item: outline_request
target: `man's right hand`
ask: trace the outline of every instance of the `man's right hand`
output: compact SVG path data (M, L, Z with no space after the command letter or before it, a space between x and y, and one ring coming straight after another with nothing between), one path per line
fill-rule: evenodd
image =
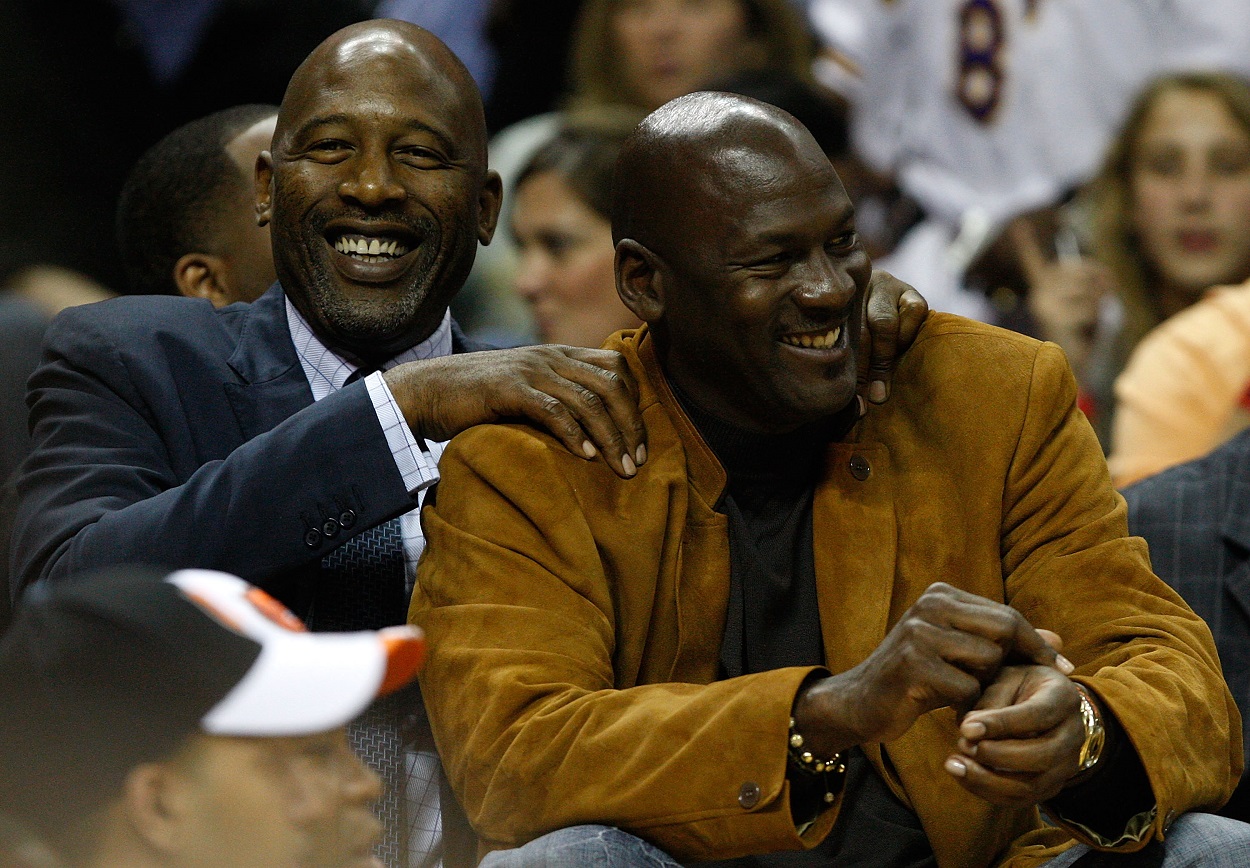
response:
M415 435L440 442L474 425L524 417L550 432L572 453L591 460L601 451L610 467L622 478L632 477L646 458L645 433L637 403L636 386L619 352L549 345L461 354L400 365L385 373L385 379Z
M1051 666L1067 674L1073 667L1021 614L1009 606L936 582L919 598L866 660L848 671L816 681L802 690L796 700L794 712L797 727L815 754L828 756L857 744L888 742L903 735L922 714L948 705L962 712L971 709L1008 660Z

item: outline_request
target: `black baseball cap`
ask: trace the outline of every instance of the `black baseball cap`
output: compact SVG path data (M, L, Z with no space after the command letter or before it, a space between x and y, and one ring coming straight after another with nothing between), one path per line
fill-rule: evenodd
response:
M347 723L378 697L411 683L425 657L424 640L418 628L405 626L354 633L312 633L279 602L236 576L205 570L185 570L166 575L135 569L30 590L0 646L0 810L46 830L86 816L118 795L129 771L137 765L170 757L195 733L235 736L295 736L327 731Z

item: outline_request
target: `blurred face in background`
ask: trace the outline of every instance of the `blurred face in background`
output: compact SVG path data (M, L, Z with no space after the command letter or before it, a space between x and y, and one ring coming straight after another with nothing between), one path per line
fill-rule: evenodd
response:
M617 296L613 266L614 248L609 220L589 207L556 172L549 171L530 176L517 190L513 207L512 229L518 247L519 261L513 287L530 305L541 341L577 346L598 347L615 330L637 326L638 321Z
M697 90L735 72L761 63L763 52L749 36L746 10L741 0L618 0L612 21L612 31L626 82L648 110L654 109L674 98Z
M1204 290L1215 285L1241 282L1250 276L1250 131L1240 124L1218 95L1194 88L1179 88L1162 92L1148 112L1131 157L1129 182L1132 222L1143 255L1152 268L1160 290L1165 314L1169 315L1197 298Z

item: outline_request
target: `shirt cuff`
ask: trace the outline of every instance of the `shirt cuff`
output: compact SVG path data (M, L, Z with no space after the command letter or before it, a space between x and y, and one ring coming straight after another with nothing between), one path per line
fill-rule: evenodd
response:
M382 372L376 372L364 378L377 417L406 488L412 496L437 482L439 478L436 460L431 454L428 445L415 437L405 420L391 391L386 383Z

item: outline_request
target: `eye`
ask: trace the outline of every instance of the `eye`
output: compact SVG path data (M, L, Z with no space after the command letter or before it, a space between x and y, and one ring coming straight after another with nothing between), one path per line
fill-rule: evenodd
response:
M415 168L422 169L435 169L447 167L448 162L442 155L435 151L425 147L418 147L414 146L400 149L397 153L402 162Z
M856 230L847 230L833 237L826 245L827 249L836 252L843 253L848 252L854 249L858 243L858 236Z
M791 261L793 254L789 251L783 251L758 259L750 263L749 267L762 270L775 270L785 265Z
M1211 171L1216 175L1227 176L1237 175L1246 171L1250 166L1250 152L1235 150L1221 150L1212 155L1210 162Z
M1179 155L1174 153L1159 153L1148 155L1143 159L1140 167L1142 171L1162 177L1175 177L1181 173L1183 166L1183 162Z
M323 139L315 142L306 149L306 154L314 160L327 163L339 162L350 154L351 148L347 143L336 139Z

